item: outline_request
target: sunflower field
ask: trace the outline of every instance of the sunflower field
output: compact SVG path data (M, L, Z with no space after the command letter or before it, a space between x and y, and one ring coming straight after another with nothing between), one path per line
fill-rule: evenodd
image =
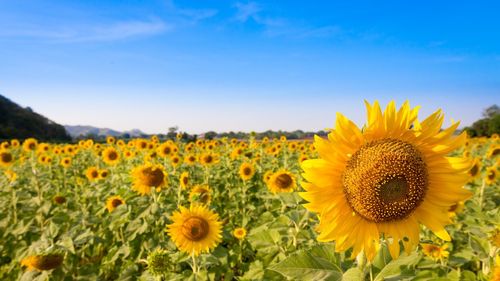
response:
M405 103L398 109L392 101L383 111L377 102L367 105L367 121L361 129L340 113L326 140L317 136L314 140L260 139L229 139L199 140L187 143L180 140L141 139L124 140L108 137L106 144L87 140L65 144L46 143L32 139L3 141L0 150L0 280L381 280L500 280L500 189L499 180L500 142L497 134L487 138L469 138L464 134L455 134L458 123L442 129L444 115L439 111L423 119L418 118L418 110Z

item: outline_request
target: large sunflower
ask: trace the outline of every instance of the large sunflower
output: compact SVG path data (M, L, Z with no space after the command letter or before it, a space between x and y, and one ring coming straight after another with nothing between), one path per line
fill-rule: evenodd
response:
M450 223L448 212L451 206L470 197L470 192L461 187L468 181L468 174L471 164L467 159L459 157L446 157L447 154L464 144L466 135L453 136L459 124L455 123L442 131L443 116L440 109L420 123L417 118L418 108L411 108L406 101L398 111L393 101L389 103L383 114L377 101L372 105L366 103L368 114L367 122L362 130L338 112L335 128L329 134L327 140L315 136L315 145L321 158L304 161L301 166L305 172L303 176L308 181L302 184L306 191L300 194L308 203L304 207L319 214L320 220L318 241L335 241L335 251L345 251L353 246L352 257L363 251L369 260L373 259L380 245L381 235L387 241L392 257L397 258L400 252L399 241L403 241L405 251L410 252L419 242L419 223L423 224L440 238L449 242L450 238L444 226Z
M174 212L171 217L173 223L167 226L167 231L173 241L180 250L193 255L197 256L202 252L207 252L211 249L216 247L221 240L221 223L218 215L202 205L190 205L192 206L188 209L181 206L179 211Z

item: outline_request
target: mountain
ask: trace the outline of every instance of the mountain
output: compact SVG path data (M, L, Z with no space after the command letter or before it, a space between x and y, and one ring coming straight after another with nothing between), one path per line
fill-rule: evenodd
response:
M138 137L146 134L139 130L135 129L128 131L122 132L107 128L99 128L91 126L84 126L78 125L74 126L70 125L65 125L64 127L71 137L76 138L76 137L95 136L112 136L117 137L125 135L132 137Z
M30 107L24 108L13 102L0 94L0 139L25 139L31 137L44 141L67 141L71 140L64 127L35 112Z

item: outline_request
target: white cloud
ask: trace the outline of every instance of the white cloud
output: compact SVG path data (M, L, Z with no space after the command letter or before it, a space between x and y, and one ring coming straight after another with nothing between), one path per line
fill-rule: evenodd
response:
M253 2L246 3L246 4L238 2L235 5L237 12L235 16L235 19L239 21L244 22L248 21L250 19L254 19L254 21L257 16L258 18L258 14L261 10L261 9L257 3Z
M83 24L63 26L41 26L27 25L4 28L0 29L0 37L29 38L41 39L58 42L96 42L121 40L138 37L157 35L172 29L172 26L167 24L163 21L158 19L143 21L135 20L115 22L104 24Z

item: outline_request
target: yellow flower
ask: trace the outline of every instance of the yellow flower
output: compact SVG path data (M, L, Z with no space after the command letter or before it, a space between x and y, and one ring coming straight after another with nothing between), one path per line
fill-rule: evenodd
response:
M233 234L234 237L240 240L244 239L246 237L247 233L246 229L241 227L239 228L234 229Z
M103 160L106 164L111 165L115 165L119 163L120 161L120 155L116 149L112 147L109 147L105 149L104 150L102 153Z
M32 138L27 138L23 143L23 150L27 152L36 150L38 143L38 141L36 139Z
M142 195L150 194L152 187L159 188L163 187L166 183L166 178L165 173L163 167L159 165L145 164L146 165L139 166L133 169L132 173L133 183L133 189Z
M421 243L423 253L427 256L431 258L436 261L441 260L448 258L449 254L449 252L445 249L449 248L447 244L440 246L432 244L425 243Z
M272 174L270 178L267 182L267 184L271 192L275 193L284 192L292 192L296 187L296 183L295 176L291 173L285 170L281 170L277 172Z
M208 166L218 162L218 157L216 154L210 153L205 153L200 156L200 161L202 165Z
M111 212L117 207L126 203L125 202L120 196L112 196L108 198L106 202L106 207L109 212Z
M190 205L192 206L188 209L181 206L179 211L175 211L170 218L173 223L167 226L167 231L175 245L182 251L192 255L197 256L203 252L207 252L216 247L221 240L221 223L218 215L202 205Z
M172 147L170 143L167 142L162 144L157 148L157 152L159 156L164 158L169 156L172 155L173 151Z
M14 161L14 159L13 154L6 150L0 150L0 167L6 167L4 168L11 166Z
M103 179L107 177L109 175L109 171L105 169L101 169L100 171L99 169L99 179Z
M485 180L487 185L492 185L497 182L498 169L496 165L493 166L486 169L486 176Z
M116 140L113 136L107 136L106 138L106 142L109 144L113 144L117 141Z
M266 185L268 185L268 183L270 179L273 174L273 171L269 170L265 172L263 176L263 180Z
M6 170L4 173L7 178L10 182L14 182L17 178L17 174L14 171L10 170Z
M187 154L189 155L185 156L184 161L186 164L191 165L195 164L197 160L197 157L193 154Z
M66 168L70 166L71 164L71 158L69 157L65 157L61 159L60 164L64 167Z
M500 281L500 256L497 255L495 259L495 265L493 270L492 277L491 281Z
M20 146L20 144L19 140L15 139L12 139L11 142L11 146L14 148L16 148Z
M35 255L29 256L25 258L21 261L21 265L25 266L30 270L37 270L41 271L46 270L50 270L54 269L58 267L62 264L63 260L63 256L59 254L48 254L44 255Z
M181 160L179 156L177 155L173 155L170 159L170 161L173 167L177 167L181 162Z
M239 170L239 174L241 178L245 181L249 180L253 177L255 173L255 166L249 163L242 163L240 166Z
M195 185L191 190L189 197L190 202L195 203L193 202L198 202L202 204L207 205L209 204L211 200L210 189L207 185Z
M468 172L471 181L477 178L481 173L481 159L477 157L473 160L473 164L472 166Z
M89 167L86 171L85 173L86 177L90 180L94 180L98 179L99 175L99 172L97 168L95 167Z
M462 146L466 137L465 133L455 137L454 133L459 124L455 123L446 129L440 130L444 118L440 109L420 123L417 118L418 108L411 109L407 101L398 111L393 101L389 103L383 114L377 101L372 105L367 103L368 119L362 130L338 112L335 128L329 134L326 140L316 136L315 143L320 159L305 160L301 165L306 181L301 184L305 191L301 195L308 203L304 207L319 215L318 240L323 242L335 241L335 250L341 252L353 247L352 258L363 250L369 260L373 260L380 246L380 236L385 236L392 258L398 258L400 251L400 241L403 241L405 251L410 252L419 242L419 223L423 224L441 239L447 241L451 239L444 226L450 223L448 212L451 206L470 197L471 193L461 187L470 179L467 173L472 165L466 158L446 156L452 151Z
M457 214L462 212L464 208L464 203L465 202L461 201L453 205L448 209L448 214L450 218L452 218L456 216Z
M185 172L182 172L179 179L180 184L183 189L186 189L188 187L189 181L189 174L186 170Z
M491 145L487 154L487 156L489 159L493 159L500 154L500 145Z

